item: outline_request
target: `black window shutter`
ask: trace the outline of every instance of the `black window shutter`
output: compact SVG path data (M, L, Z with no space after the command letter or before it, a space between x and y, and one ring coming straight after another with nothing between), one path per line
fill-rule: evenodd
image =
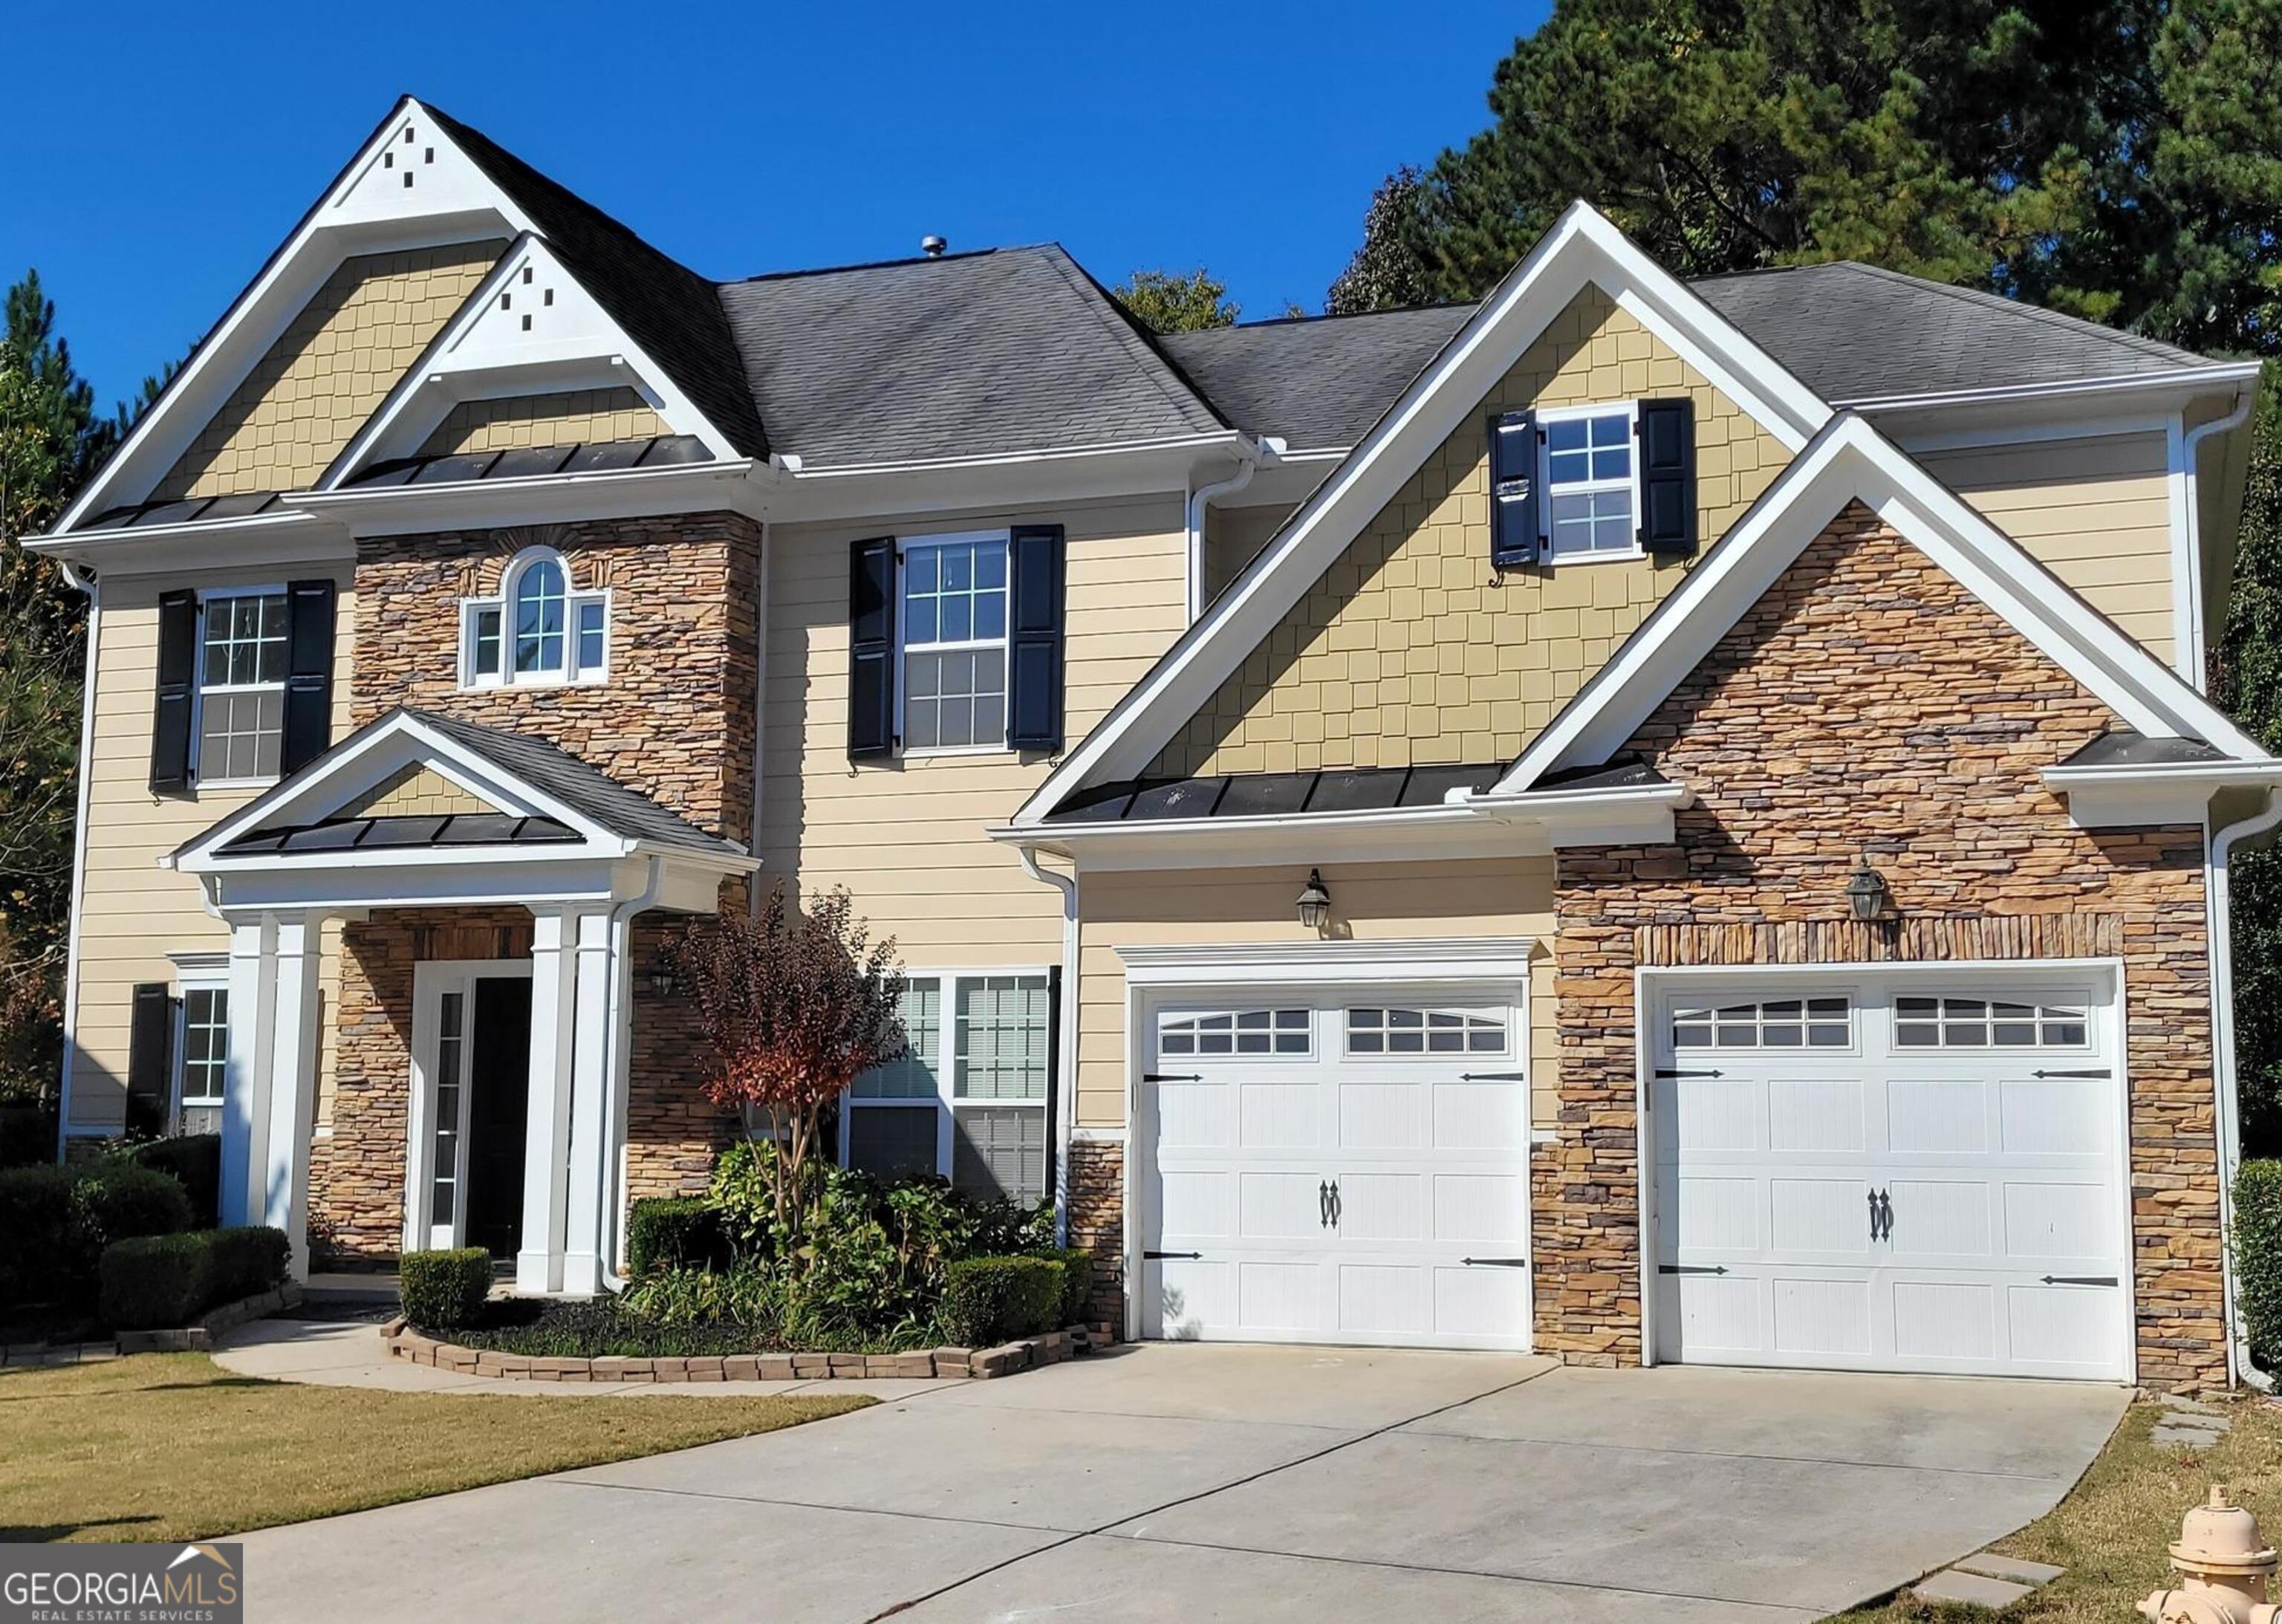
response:
M850 664L848 753L851 760L887 757L894 749L895 657L896 607L895 540L889 538L851 542L850 599Z
M1063 746L1063 713L1065 536L1061 525L1017 526L1011 531L1007 742L1010 749L1058 752Z
M1643 548L1653 555L1684 556L1693 553L1697 544L1696 482L1692 400L1681 398L1642 401L1639 407L1642 506L1639 535Z
M195 592L182 590L161 594L158 608L159 633L156 697L150 786L153 791L178 791L189 789L193 695L198 636L198 604Z
M302 580L288 585L288 668L280 772L289 775L322 753L330 742L337 587L331 580Z
M133 992L125 1124L130 1134L153 1137L164 1131L170 1106L174 1002L167 983L136 984Z
M1538 429L1533 413L1495 414L1488 422L1491 494L1491 562L1495 568L1507 568L1535 563L1541 554L1541 526L1536 481L1538 470Z

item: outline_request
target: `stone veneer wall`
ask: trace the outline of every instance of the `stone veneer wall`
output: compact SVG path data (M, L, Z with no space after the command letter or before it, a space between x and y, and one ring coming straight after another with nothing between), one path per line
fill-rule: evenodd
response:
M1640 729L1631 746L1698 793L1672 846L1569 850L1558 858L1556 972L1561 1046L1558 1143L1540 1147L1533 1169L1537 1348L1578 1363L1637 1364L1641 1348L1634 969L1640 963L1748 963L2118 955L2124 961L2138 1379L2154 1387L2204 1387L2224 1379L2201 834L2197 827L2093 833L2076 829L2037 776L2111 725L2108 711L1925 556L1856 506L1832 524ZM1887 881L1898 918L1863 927L1846 919L1843 883L1865 856Z
M1094 1323L1106 1323L1123 1334L1123 1146L1114 1141L1074 1139L1069 1146L1068 1245L1089 1248L1095 1256L1091 1311Z
M547 738L713 834L750 843L757 671L758 527L738 515L708 514L517 530L384 538L360 543L352 713L358 726L403 703ZM345 931L331 1135L312 1156L313 1223L338 1258L381 1259L400 1244L405 1117L409 1080L412 964L422 959L527 957L531 946L528 913L456 909L384 912ZM577 587L611 588L609 680L591 686L461 691L456 679L460 598L495 588L504 560L522 547L542 543L563 551ZM635 930L628 1185L634 1197L698 1187L733 1126L699 1092L700 1069L687 1011L657 1005L640 975L669 923L648 921ZM493 951L510 926L512 952Z

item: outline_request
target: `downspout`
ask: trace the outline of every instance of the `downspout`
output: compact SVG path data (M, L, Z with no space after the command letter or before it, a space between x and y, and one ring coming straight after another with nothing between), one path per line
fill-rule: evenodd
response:
M2200 528L2200 506L2197 497L2200 476L2198 456L2200 444L2206 437L2238 427L2247 419L2256 400L2255 384L2243 391L2238 405L2228 415L2184 431L2181 459L2190 484L2184 511L2186 544L2185 560L2190 579L2184 585L2188 594L2193 646L2187 653L2191 667L2185 674L2198 694L2208 690L2205 655L2204 598Z
M65 1162L71 1123L71 1096L76 1045L77 1004L82 957L81 944L91 774L89 768L97 689L97 669L100 628L99 579L94 571L58 559L59 571L67 585L85 594L88 600L82 727L77 756L76 805L70 910L67 927L66 981L62 1016L62 1053L58 1084L57 1162Z
M609 1186L602 1208L601 1278L607 1292L622 1293L627 1282L617 1271L624 1211L627 1146L625 1135L630 1090L632 961L631 919L655 905L662 887L664 860L654 854L648 858L648 879L642 892L613 910L610 918L610 947L613 967L604 1031L606 1052L603 1074L609 1080L604 1143L617 1147L609 1158Z
M763 851L763 814L768 630L771 595L769 583L772 557L769 522L760 522L761 548L757 582L756 676L751 824L749 851L757 856ZM757 870L749 882L749 907L751 917L757 919L763 907Z
M1056 1067L1058 1074L1056 1107L1057 1123L1054 1187L1056 1245L1067 1245L1069 1210L1068 1164L1075 1099L1075 1061L1077 1050L1078 929L1078 885L1076 876L1042 868L1030 847L1016 848L1023 869L1033 880L1055 886L1062 894L1063 926L1062 967Z
M1249 484L1260 465L1275 462L1282 453L1285 442L1273 437L1262 437L1239 455L1238 468L1230 478L1190 489L1186 509L1187 554L1187 623L1192 625L1200 618L1205 606L1206 512L1213 499L1239 492Z
M2241 1314L2232 1245L2233 1234L2232 1185L2240 1162L2239 1101L2232 1006L2230 872L2232 851L2237 843L2282 827L2282 795L2270 789L2267 807L2259 813L2214 831L2206 813L2205 830L2208 854L2207 913L2210 945L2215 1089L2215 1116L2222 1253L2223 1309L2228 1332L2229 1379L2242 1381L2265 1393L2276 1391L2276 1379L2257 1369L2251 1360L2247 1326Z

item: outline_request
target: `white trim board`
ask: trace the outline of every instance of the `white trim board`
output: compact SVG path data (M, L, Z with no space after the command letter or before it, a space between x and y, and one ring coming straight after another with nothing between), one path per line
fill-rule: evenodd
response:
M1603 216L1582 202L1572 205L1267 547L1018 812L1013 825L1028 828L1079 787L1135 775L1242 662L1440 444L1460 427L1557 315L1587 286L1598 287L1791 451L1798 451L1828 420L1830 408L1682 284L1664 271Z
M2234 760L2263 763L2270 758L2172 670L2088 607L2052 574L1863 419L1850 414L1834 419L1528 748L1496 786L1472 799L1475 805L1527 790L1549 771L1601 763L1623 747L1653 711L1851 501L1860 501L2146 737L2200 739Z
M1332 940L1244 944L1143 944L1113 946L1123 964L1128 988L1204 988L1300 984L1332 986L1366 983L1417 984L1526 981L1536 941L1525 936L1372 941Z

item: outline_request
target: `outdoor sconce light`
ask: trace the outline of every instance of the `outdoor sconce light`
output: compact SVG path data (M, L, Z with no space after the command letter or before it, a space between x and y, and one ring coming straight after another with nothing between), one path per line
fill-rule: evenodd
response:
M1886 911L1890 898L1882 877L1865 861L1850 878L1845 888L1851 917L1858 921L1870 921L1880 918Z
M678 990L678 980L671 960L663 953L652 959L648 974L648 985L653 996L661 998L671 998Z
M1328 921L1330 910L1330 896L1318 870L1312 868L1306 885L1297 900L1300 920L1304 928L1319 931Z

